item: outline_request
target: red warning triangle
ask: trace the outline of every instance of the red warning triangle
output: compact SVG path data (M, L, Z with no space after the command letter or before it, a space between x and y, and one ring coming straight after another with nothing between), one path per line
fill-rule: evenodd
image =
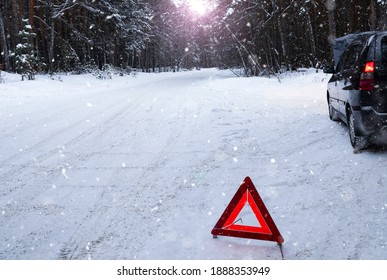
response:
M250 178L247 176L234 196L211 232L215 237L219 235L226 236L273 241L282 244L284 240L276 226L268 211ZM258 221L259 226L238 225L236 224L236 219L246 204L249 205Z

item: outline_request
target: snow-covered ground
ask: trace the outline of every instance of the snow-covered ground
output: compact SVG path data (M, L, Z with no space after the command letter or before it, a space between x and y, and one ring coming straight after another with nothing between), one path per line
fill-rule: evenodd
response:
M328 76L314 71L283 75L281 84L276 78L236 78L231 72L206 69L200 71L138 75L99 80L90 75L61 76L63 81L53 80L46 76L38 76L36 81L19 82L19 76L6 74L6 83L0 84L0 259L182 259L263 259L272 260L281 259L280 248L273 242L225 237L212 238L211 230L245 177L250 176L285 240L283 247L285 259L387 259L387 152L385 147L374 147L355 155L350 145L346 125L329 121L325 95Z

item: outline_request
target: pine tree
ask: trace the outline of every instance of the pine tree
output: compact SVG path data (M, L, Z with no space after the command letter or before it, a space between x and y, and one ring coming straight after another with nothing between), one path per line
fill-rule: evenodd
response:
M36 51L33 46L33 39L37 36L32 31L31 25L29 23L28 19L23 19L24 29L20 31L18 35L19 37L19 43L16 47L16 71L22 75L22 81L25 77L29 80L34 80L36 71L37 71L40 65L37 55Z

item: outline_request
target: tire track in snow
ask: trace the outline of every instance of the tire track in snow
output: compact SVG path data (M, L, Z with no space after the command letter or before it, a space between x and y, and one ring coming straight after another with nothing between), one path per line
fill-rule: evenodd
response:
M3 168L10 166L10 169L0 174L0 183L6 184L7 182L11 181L14 176L23 174L23 170L29 167L39 165L39 163L44 161L56 154L58 154L58 150L60 150L60 146L66 147L66 149L70 149L71 147L84 141L85 138L92 137L98 139L107 134L114 125L114 121L121 118L131 110L138 107L138 103L137 103L127 105L127 104L117 110L112 105L102 111L111 111L113 108L115 113L95 126L89 126L80 133L61 144L61 145L47 151L43 150L45 146L51 143L56 139L70 134L73 135L72 131L86 123L84 119L76 122L69 126L54 133L25 150L21 153L15 154L1 161L0 164ZM20 160L26 157L30 157L25 161L16 165L11 163ZM100 111L88 116L88 119L101 115L101 111ZM30 155L35 153L38 150L42 150L45 152L35 157ZM55 174L58 170L51 170L47 172ZM59 167L59 173L62 171L64 167ZM8 191L12 191L18 187L16 186ZM98 127L102 127L104 128L98 131ZM7 194L0 193L0 197Z
M55 177L60 176L61 170L56 170L48 171L48 176L35 176L34 181L39 187L29 188L30 182L22 180L23 179L12 180L12 177L21 178L26 178L24 174L31 171L25 167L30 165L37 161L39 162L48 159L57 153L57 148L48 151L38 157L36 161L30 160L21 164L16 165L12 165L12 170L6 173L1 175L2 182L6 182L4 185L3 191L1 196L8 196L16 190L22 188L28 187L28 192L19 194L17 198L13 198L12 200L29 201L43 192L47 191L47 188ZM92 127L84 131L75 137L65 142L64 145L70 149L77 145L84 142L86 138L99 139L104 135L106 135L115 125L117 120L121 119L130 112L135 112L138 107L139 109L138 102L134 102L129 107L126 103L124 106L120 105L117 110L106 119L99 123L96 130L96 127ZM70 133L73 130L84 122L80 121L65 129L55 133L55 137ZM49 137L48 137L31 148L31 152L51 141ZM95 213L102 213L105 211L100 211L90 210L85 219L86 220ZM77 156L71 155L66 161L71 162L77 160ZM26 206L25 212L30 210L35 206ZM94 116L100 114L98 111ZM8 209L3 210L8 212ZM11 219L8 220L12 223ZM16 160L11 158L10 160ZM32 167L34 170L36 167Z
M93 258L94 254L102 255L106 246L113 247L117 247L118 255L107 257L112 258L134 258L138 254L138 250L144 242L143 237L151 233L148 224L153 224L155 220L154 214L162 207L160 202L173 196L175 191L174 186L167 186L157 194L152 188L155 174L160 174L167 164L169 160L169 155L173 149L175 141L180 137L182 129L185 123L185 118L186 114L180 106L174 121L165 122L161 120L161 125L156 133L163 135L161 138L163 145L159 146L159 150L154 150L150 155L152 159L148 162L141 166L135 166L129 165L115 170L110 183L115 186L115 200L114 204L107 208L105 212L100 210L98 204L93 207L83 219L76 232L90 232L90 228L97 228L96 232L89 236L74 234L60 250L58 258L63 259L76 259ZM137 169L138 176L127 184L132 188L130 197L128 194L129 189L124 188L118 178L125 176L125 171L132 168ZM155 127L155 122L157 122L159 112L151 106L147 106L151 101L147 96L141 99L148 108L147 113L152 113L149 117L152 121L148 124L151 128ZM104 204L103 200L111 197L110 191L105 190L100 193L99 204ZM114 216L114 219L109 220L104 227L98 227L98 223L107 216ZM135 119L137 112L133 111L127 114L128 119ZM152 193L152 197L159 197L158 201L155 201L146 195L147 192ZM164 104L158 104L157 109L167 105L167 101L161 100ZM134 224L143 226L131 227L133 220L137 220ZM142 124L137 124L144 131L148 131ZM131 242L128 244L127 236L131 236ZM117 124L113 129L118 129L121 127ZM120 251L125 247L124 254ZM139 130L136 126L133 130ZM116 234L118 228L120 233ZM121 235L125 232L124 236Z

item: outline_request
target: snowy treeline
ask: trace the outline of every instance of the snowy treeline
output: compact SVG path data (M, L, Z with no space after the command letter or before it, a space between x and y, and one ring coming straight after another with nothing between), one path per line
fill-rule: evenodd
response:
M315 66L331 59L330 39L354 32L381 29L387 29L387 0L209 0L211 9L201 16L189 9L188 1L165 0L0 0L0 70L21 72L20 65L30 65L32 71L83 71L90 68L101 68L110 65L124 69L136 68L145 71L163 71L185 67L244 67L246 74L255 75L291 68Z

